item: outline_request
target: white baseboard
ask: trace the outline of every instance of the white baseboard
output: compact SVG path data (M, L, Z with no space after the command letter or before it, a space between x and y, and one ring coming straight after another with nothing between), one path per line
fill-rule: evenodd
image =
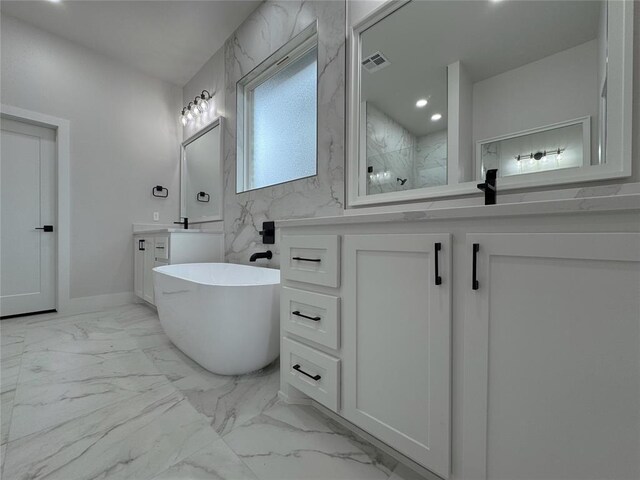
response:
M280 390L278 393L278 397L286 403L290 405L312 405L312 400L309 398L294 398L290 397L282 391Z
M133 292L121 292L123 293L97 295L95 296L83 297L70 299L62 305L58 306L58 312L64 314L78 314L98 311L105 308L118 306L135 303L138 303L138 299Z

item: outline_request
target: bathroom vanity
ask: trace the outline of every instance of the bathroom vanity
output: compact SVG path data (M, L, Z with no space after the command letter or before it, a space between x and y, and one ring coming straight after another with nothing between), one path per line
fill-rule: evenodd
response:
M222 233L210 232L203 232L196 230L170 229L151 230L134 233L134 294L154 306L153 267L174 264L208 262L224 262L224 237Z
M488 479L507 478L633 478L639 477L640 383L640 194L607 197L343 216L278 222L281 244L281 395L286 401L316 404L442 478Z

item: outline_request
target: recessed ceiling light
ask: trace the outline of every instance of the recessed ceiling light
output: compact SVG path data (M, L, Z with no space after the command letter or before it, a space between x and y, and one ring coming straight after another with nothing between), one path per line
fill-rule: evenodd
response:
M427 99L420 99L416 102L416 106L419 108L421 108L427 105L428 103Z
M62 1L60 0L47 0L51 3L59 3Z
M432 121L437 121L441 119L442 117L442 115L440 113L436 113L432 115L431 118Z

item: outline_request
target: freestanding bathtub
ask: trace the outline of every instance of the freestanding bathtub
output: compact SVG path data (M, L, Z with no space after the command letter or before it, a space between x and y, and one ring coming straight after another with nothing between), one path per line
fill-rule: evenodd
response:
M223 375L234 375L247 373L265 367L279 356L279 315L280 271L272 269L225 263L199 263L161 266L153 269L155 300L161 324L170 340L184 353L209 371Z

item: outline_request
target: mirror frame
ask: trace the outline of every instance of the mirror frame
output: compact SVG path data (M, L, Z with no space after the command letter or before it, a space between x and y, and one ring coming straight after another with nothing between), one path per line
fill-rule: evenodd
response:
M607 132L606 163L523 175L499 178L499 190L515 190L533 187L544 187L631 177L632 161L633 66L633 0L608 0L608 23L617 27L608 29L609 56L608 61ZM347 119L347 208L469 195L478 195L477 184L479 180L458 182L460 164L456 142L448 152L448 185L369 195L361 194L366 188L366 160L362 154L364 140L360 134L363 127L360 96L361 74L361 33L412 0L386 0L358 23L348 28ZM449 136L458 134L450 128ZM472 172L475 177L475 165Z
M216 192L211 198L220 205L219 214L210 216L202 217L196 221L189 220L189 224L198 224L219 221L223 221L224 201L224 192L223 190L224 182L224 117L219 116L206 126L184 141L182 143L180 149L180 217L185 219L186 213L185 190L183 187L183 176L186 169L186 147L196 140L217 127L220 128L219 154L220 158L218 170L216 173L218 177L218 181L216 186Z

